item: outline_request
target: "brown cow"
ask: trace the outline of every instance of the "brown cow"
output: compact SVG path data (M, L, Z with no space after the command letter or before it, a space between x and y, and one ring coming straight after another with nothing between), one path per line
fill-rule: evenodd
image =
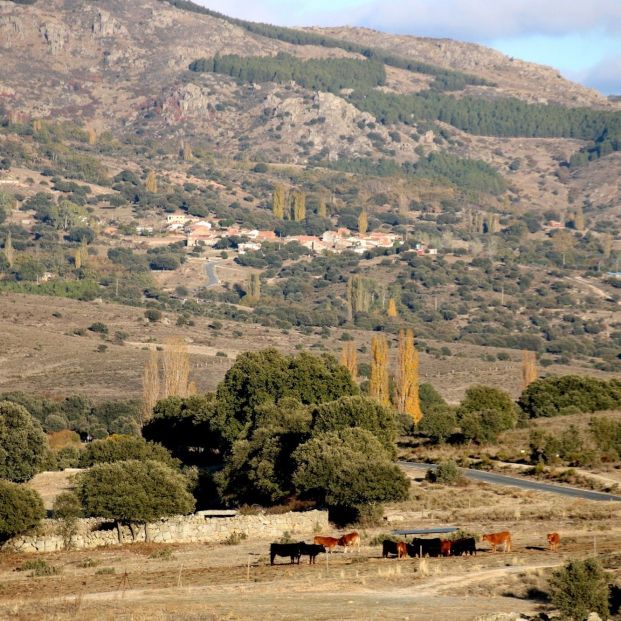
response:
M496 546L504 544L504 549L505 553L512 551L512 540L510 532L506 531L503 531L498 533L494 533L484 534L482 538L483 541L487 541L491 544L492 548L492 552L496 552Z
M441 556L447 557L451 555L451 551L452 543L450 540L441 540L440 547L440 552Z
M328 553L331 553L334 549L339 543L339 539L334 537L324 536L314 536L314 544L323 545Z
M551 533L547 534L547 540L549 545L549 549L552 551L557 551L560 544L560 536L558 533L554 532L555 533Z
M383 558L388 558L389 555L396 555L398 559L406 558L408 554L406 542L397 542L390 540L384 540L382 546L382 554Z
M349 548L357 547L358 553L360 549L360 536L356 531L343 535L338 541L338 545L344 547L344 552L347 552Z

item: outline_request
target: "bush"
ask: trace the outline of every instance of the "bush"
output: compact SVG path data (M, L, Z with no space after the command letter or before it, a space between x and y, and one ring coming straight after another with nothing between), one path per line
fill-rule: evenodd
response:
M584 413L621 408L621 381L615 379L607 381L593 378L570 375L565 376L556 376L540 379L530 384L523 392L517 403L530 418L555 416L570 413L569 407L574 412Z
M439 462L435 469L429 469L426 474L426 479L434 483L449 485L454 485L461 481L461 473L456 463L452 460Z
M6 481L0 480L0 543L20 534L24 533L38 525L45 515L43 501L37 492L29 488Z
M467 389L465 396L457 410L457 415L460 420L466 414L470 413L491 412L497 413L496 421L499 431L513 428L517 421L517 408L508 393L499 389L480 385L476 385Z
M29 480L40 470L45 458L47 447L46 437L38 421L32 417L23 406L7 401L0 401L0 478L16 482L24 482Z
M145 318L150 322L155 322L159 321L162 317L162 312L157 309L147 309L144 314Z
M110 463L129 460L137 460L141 461L152 460L161 462L173 467L177 467L179 462L171 456L167 449L160 445L135 436L115 434L104 439L94 441L86 446L81 455L79 464L81 468L87 468L99 463Z
M92 324L91 324L88 329L89 330L96 333L104 334L108 334L108 326L105 324L101 322L96 322Z
M479 412L468 412L461 416L459 421L463 436L468 440L472 440L480 444L495 443L499 433L507 429L507 421L503 414L493 410Z
M576 621L585 621L591 612L595 612L603 619L607 619L609 614L607 577L598 560L594 559L570 561L561 569L554 573L550 583L552 603L561 613L564 617Z
M31 571L30 577L39 577L57 575L60 573L60 568L50 565L42 559L35 559L24 562L18 569L18 571Z

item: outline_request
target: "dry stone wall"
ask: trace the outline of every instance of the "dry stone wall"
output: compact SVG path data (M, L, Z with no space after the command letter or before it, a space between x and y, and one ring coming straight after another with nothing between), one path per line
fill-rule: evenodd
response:
M280 538L286 532L295 540L307 540L316 532L330 529L327 512L314 510L305 512L291 512L273 515L260 514L254 515L237 515L233 517L207 517L199 513L189 516L176 516L148 524L147 529L150 542L177 543L202 542L221 543L232 537L244 537L258 539ZM59 522L55 520L45 520L37 534L17 537L7 543L2 547L21 552L48 552L66 549L66 542L59 533ZM77 532L71 539L71 547L81 549L120 544L117 530L112 523L97 519L81 519L78 523ZM134 527L135 539L128 527L121 527L123 543L145 541L145 526Z

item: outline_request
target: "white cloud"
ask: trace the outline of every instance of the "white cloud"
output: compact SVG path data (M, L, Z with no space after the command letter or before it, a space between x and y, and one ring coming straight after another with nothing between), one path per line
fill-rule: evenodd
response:
M203 4L219 11L250 19L282 24L319 25L363 25L393 32L481 41L507 37L536 34L557 35L598 29L611 34L621 34L621 2L617 0L592 0L585 2L570 0L446 0L367 0L354 7L350 1L346 8L337 0L332 4L322 1L265 0L261 2L245 0L198 0Z
M606 58L577 77L581 83L597 89L606 94L614 94L621 95L621 55L618 56Z

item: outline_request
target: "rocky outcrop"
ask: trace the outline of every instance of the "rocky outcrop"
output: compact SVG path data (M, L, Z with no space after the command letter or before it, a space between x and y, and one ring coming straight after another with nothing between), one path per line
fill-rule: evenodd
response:
M56 55L60 53L64 50L68 40L69 34L69 30L64 24L53 22L46 22L40 26L39 31L44 41L48 46L52 54Z
M99 38L103 38L112 37L121 34L127 34L127 30L113 17L108 12L98 9L92 23L92 32L94 37Z

